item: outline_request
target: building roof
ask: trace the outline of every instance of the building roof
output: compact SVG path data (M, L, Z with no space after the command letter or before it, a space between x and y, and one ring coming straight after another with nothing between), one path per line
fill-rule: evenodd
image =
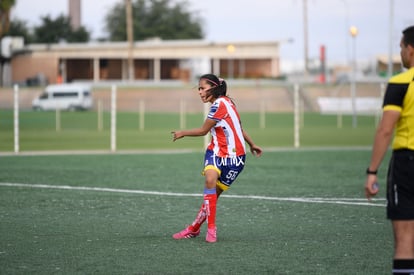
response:
M202 57L204 56L212 58L260 58L279 57L279 41L259 41L255 42L249 41L218 42L203 40L170 40L150 39L143 41L137 41L133 43L133 58L181 58ZM62 58L89 58L93 57L108 58L124 58L128 56L129 42L90 42L88 43L68 43L46 44L30 44L18 51L29 52L35 55L55 54Z
M377 61L381 63L388 64L389 59L389 55L383 54L382 55L378 55L377 57ZM392 58L392 62L397 64L401 63L401 59L400 55L393 55Z

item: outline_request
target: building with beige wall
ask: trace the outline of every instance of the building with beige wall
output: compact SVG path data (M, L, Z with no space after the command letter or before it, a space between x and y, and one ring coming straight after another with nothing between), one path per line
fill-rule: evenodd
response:
M210 72L229 78L277 78L280 74L279 42L275 41L263 42L212 42L201 40L179 40L167 41L155 39L135 42L131 48L127 42L97 42L77 44L68 43L50 44L31 44L14 51L11 61L12 83L22 83L27 79L40 74L45 76L49 83L56 83L60 78L64 83L78 80L95 82L104 81L124 81L147 80L157 81L178 79L188 81L200 74ZM133 79L128 78L128 62L131 58L133 62Z

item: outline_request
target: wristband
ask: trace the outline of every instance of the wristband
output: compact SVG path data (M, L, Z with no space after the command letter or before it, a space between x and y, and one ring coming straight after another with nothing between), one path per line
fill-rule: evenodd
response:
M366 174L369 175L377 175L378 170L377 172L377 170L373 171L369 170L369 168L366 169Z

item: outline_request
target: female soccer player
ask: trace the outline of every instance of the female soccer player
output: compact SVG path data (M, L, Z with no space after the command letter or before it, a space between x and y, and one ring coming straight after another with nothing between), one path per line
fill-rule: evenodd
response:
M203 175L205 176L204 201L193 223L181 231L173 235L174 239L192 238L199 235L201 225L207 220L207 227L206 242L217 242L216 215L216 203L218 198L222 192L228 189L244 168L246 153L245 142L247 142L253 155L259 157L262 153L262 149L254 144L253 140L249 136L242 128L239 115L233 102L227 95L227 85L225 81L212 74L206 74L200 77L198 90L201 99L203 103L211 103L210 111L203 125L199 128L188 130L173 131L173 142L186 136L203 136L210 132L212 136L211 142L208 146L205 154Z

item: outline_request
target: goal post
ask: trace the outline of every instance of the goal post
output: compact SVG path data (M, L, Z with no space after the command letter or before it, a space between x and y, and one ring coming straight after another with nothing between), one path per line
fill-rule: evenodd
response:
M117 87L114 85L112 85L111 94L111 151L114 152L116 151L116 103Z
M294 84L294 97L293 95L294 101L294 146L295 148L299 148L300 146L300 102L299 91L300 87L299 84Z
M16 85L14 85L14 151L16 154L19 153L20 149L19 138L19 87L16 83Z

